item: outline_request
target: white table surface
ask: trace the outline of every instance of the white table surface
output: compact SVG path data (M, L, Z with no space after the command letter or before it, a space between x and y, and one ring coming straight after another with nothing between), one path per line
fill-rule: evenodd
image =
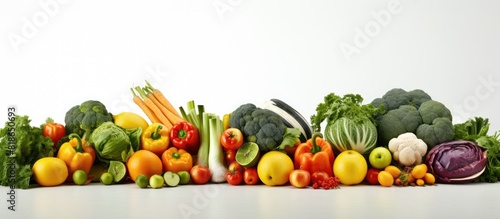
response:
M387 187L365 185L345 186L335 190L314 190L310 187L306 189L297 189L290 186L271 187L263 185L249 186L231 186L227 184L189 185L157 189L141 189L133 183L107 186L95 182L86 186L67 185L52 187L40 187L16 191L16 212L9 211L4 201L1 218L420 218L500 218L500 183L483 184L450 185L440 184L436 186L416 187ZM8 187L0 187L4 196L8 191Z

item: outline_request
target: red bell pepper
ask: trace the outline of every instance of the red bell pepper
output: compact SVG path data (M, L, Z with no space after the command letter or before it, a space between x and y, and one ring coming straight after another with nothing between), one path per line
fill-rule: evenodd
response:
M172 145L178 149L182 149L188 152L189 154L194 155L198 153L200 142L199 132L198 132L197 128L190 123L185 121L176 124L172 127L170 133L170 137Z
M300 144L295 152L294 159L294 163L295 169L303 169L308 171L311 175L315 172L320 171L326 172L329 176L333 176L333 168L334 156L331 145L327 141L323 139L321 133L315 133L307 142Z
M52 118L47 118L46 122L43 126L43 135L50 138L53 142L54 143L53 148L56 148L60 139L66 135L65 128L65 126L59 123L55 123Z

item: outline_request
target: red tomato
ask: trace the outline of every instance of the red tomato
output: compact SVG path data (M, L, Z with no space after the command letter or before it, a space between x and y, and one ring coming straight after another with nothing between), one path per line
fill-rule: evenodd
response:
M259 181L258 173L256 168L254 167L249 167L251 168L247 168L244 170L243 177L245 184L250 185L254 185L258 183Z
M367 172L365 179L369 184L374 185L378 185L379 183L378 179L378 175L381 170L371 167Z
M244 139L242 132L239 129L235 128L228 128L222 133L221 137L220 142L223 147L228 150L235 150L239 148L243 143Z
M230 163L228 167L228 171L233 172L238 172L243 173L245 169L236 161L234 161Z
M226 175L226 179L229 184L234 185L240 185L243 180L243 173L239 171L228 171Z
M210 180L211 176L209 168L205 166L201 165L194 165L190 171L191 178L194 183L197 184L206 184Z
M327 172L321 171L316 171L318 172L314 172L311 176L311 182L312 184L316 183L320 185L321 185L322 182L330 177Z
M54 144L53 146L54 148L57 147L58 141L63 137L66 135L64 125L60 124L61 123L56 123L51 120L47 120L47 122L43 127L43 135L47 137L51 138Z
M237 150L225 150L225 160L227 165L228 165L235 161L236 151Z

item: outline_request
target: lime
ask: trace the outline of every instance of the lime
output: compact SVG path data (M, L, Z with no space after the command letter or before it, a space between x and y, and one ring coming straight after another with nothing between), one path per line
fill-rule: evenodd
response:
M108 170L109 171L107 172L114 176L113 177L115 183L121 182L124 178L125 179L127 171L126 172L126 167L124 163L120 161L110 161Z
M73 173L72 178L75 184L80 185L84 185L86 183L87 179L87 175L85 171L83 170L77 170Z
M103 173L101 176L100 181L105 185L110 185L114 182L113 175L109 173Z
M149 181L146 175L142 174L141 174L137 176L136 179L135 183L141 188L145 188L149 185Z
M256 143L252 142L246 142L237 150L235 158L236 160L241 166L246 167L252 167L256 165L257 164L260 157L260 152L259 147Z
M179 174L180 180L179 184L184 185L188 184L190 181L190 173L187 171L181 171L177 172L178 176Z
M154 175L150 177L149 182L149 184L153 189L162 188L164 184L164 179L161 175L155 174Z

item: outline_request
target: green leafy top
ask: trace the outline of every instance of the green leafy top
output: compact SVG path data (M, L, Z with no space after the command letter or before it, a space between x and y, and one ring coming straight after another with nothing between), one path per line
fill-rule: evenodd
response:
M454 139L455 140L465 140L474 141L478 138L484 136L486 136L489 130L490 123L488 118L476 117L470 119L463 123L455 124L454 127L455 132Z
M342 97L338 96L333 93L330 93L324 97L324 102L319 104L316 109L316 114L311 116L311 120L312 128L314 132L321 132L321 124L325 119L327 122L327 124L331 124L337 120L344 117L349 119L353 122L360 124L368 120L375 124L374 115L380 114L384 112L384 107L383 105L376 107L371 104L362 105L363 99L359 94L347 94Z
M496 131L493 135L487 136L482 136L476 139L476 144L480 147L486 150L487 160L488 160L485 171L480 177L475 180L477 182L488 182L492 183L500 181L500 131Z
M31 176L32 176L31 167L38 159L45 157L49 157L54 155L53 143L51 139L43 135L43 130L39 127L30 125L31 121L28 116L24 116L16 115L13 124L8 122L5 123L5 128L0 128L0 184L4 186L15 186L15 188L24 189L29 187ZM11 167L15 168L15 176L11 175ZM15 181L9 181L13 179Z

